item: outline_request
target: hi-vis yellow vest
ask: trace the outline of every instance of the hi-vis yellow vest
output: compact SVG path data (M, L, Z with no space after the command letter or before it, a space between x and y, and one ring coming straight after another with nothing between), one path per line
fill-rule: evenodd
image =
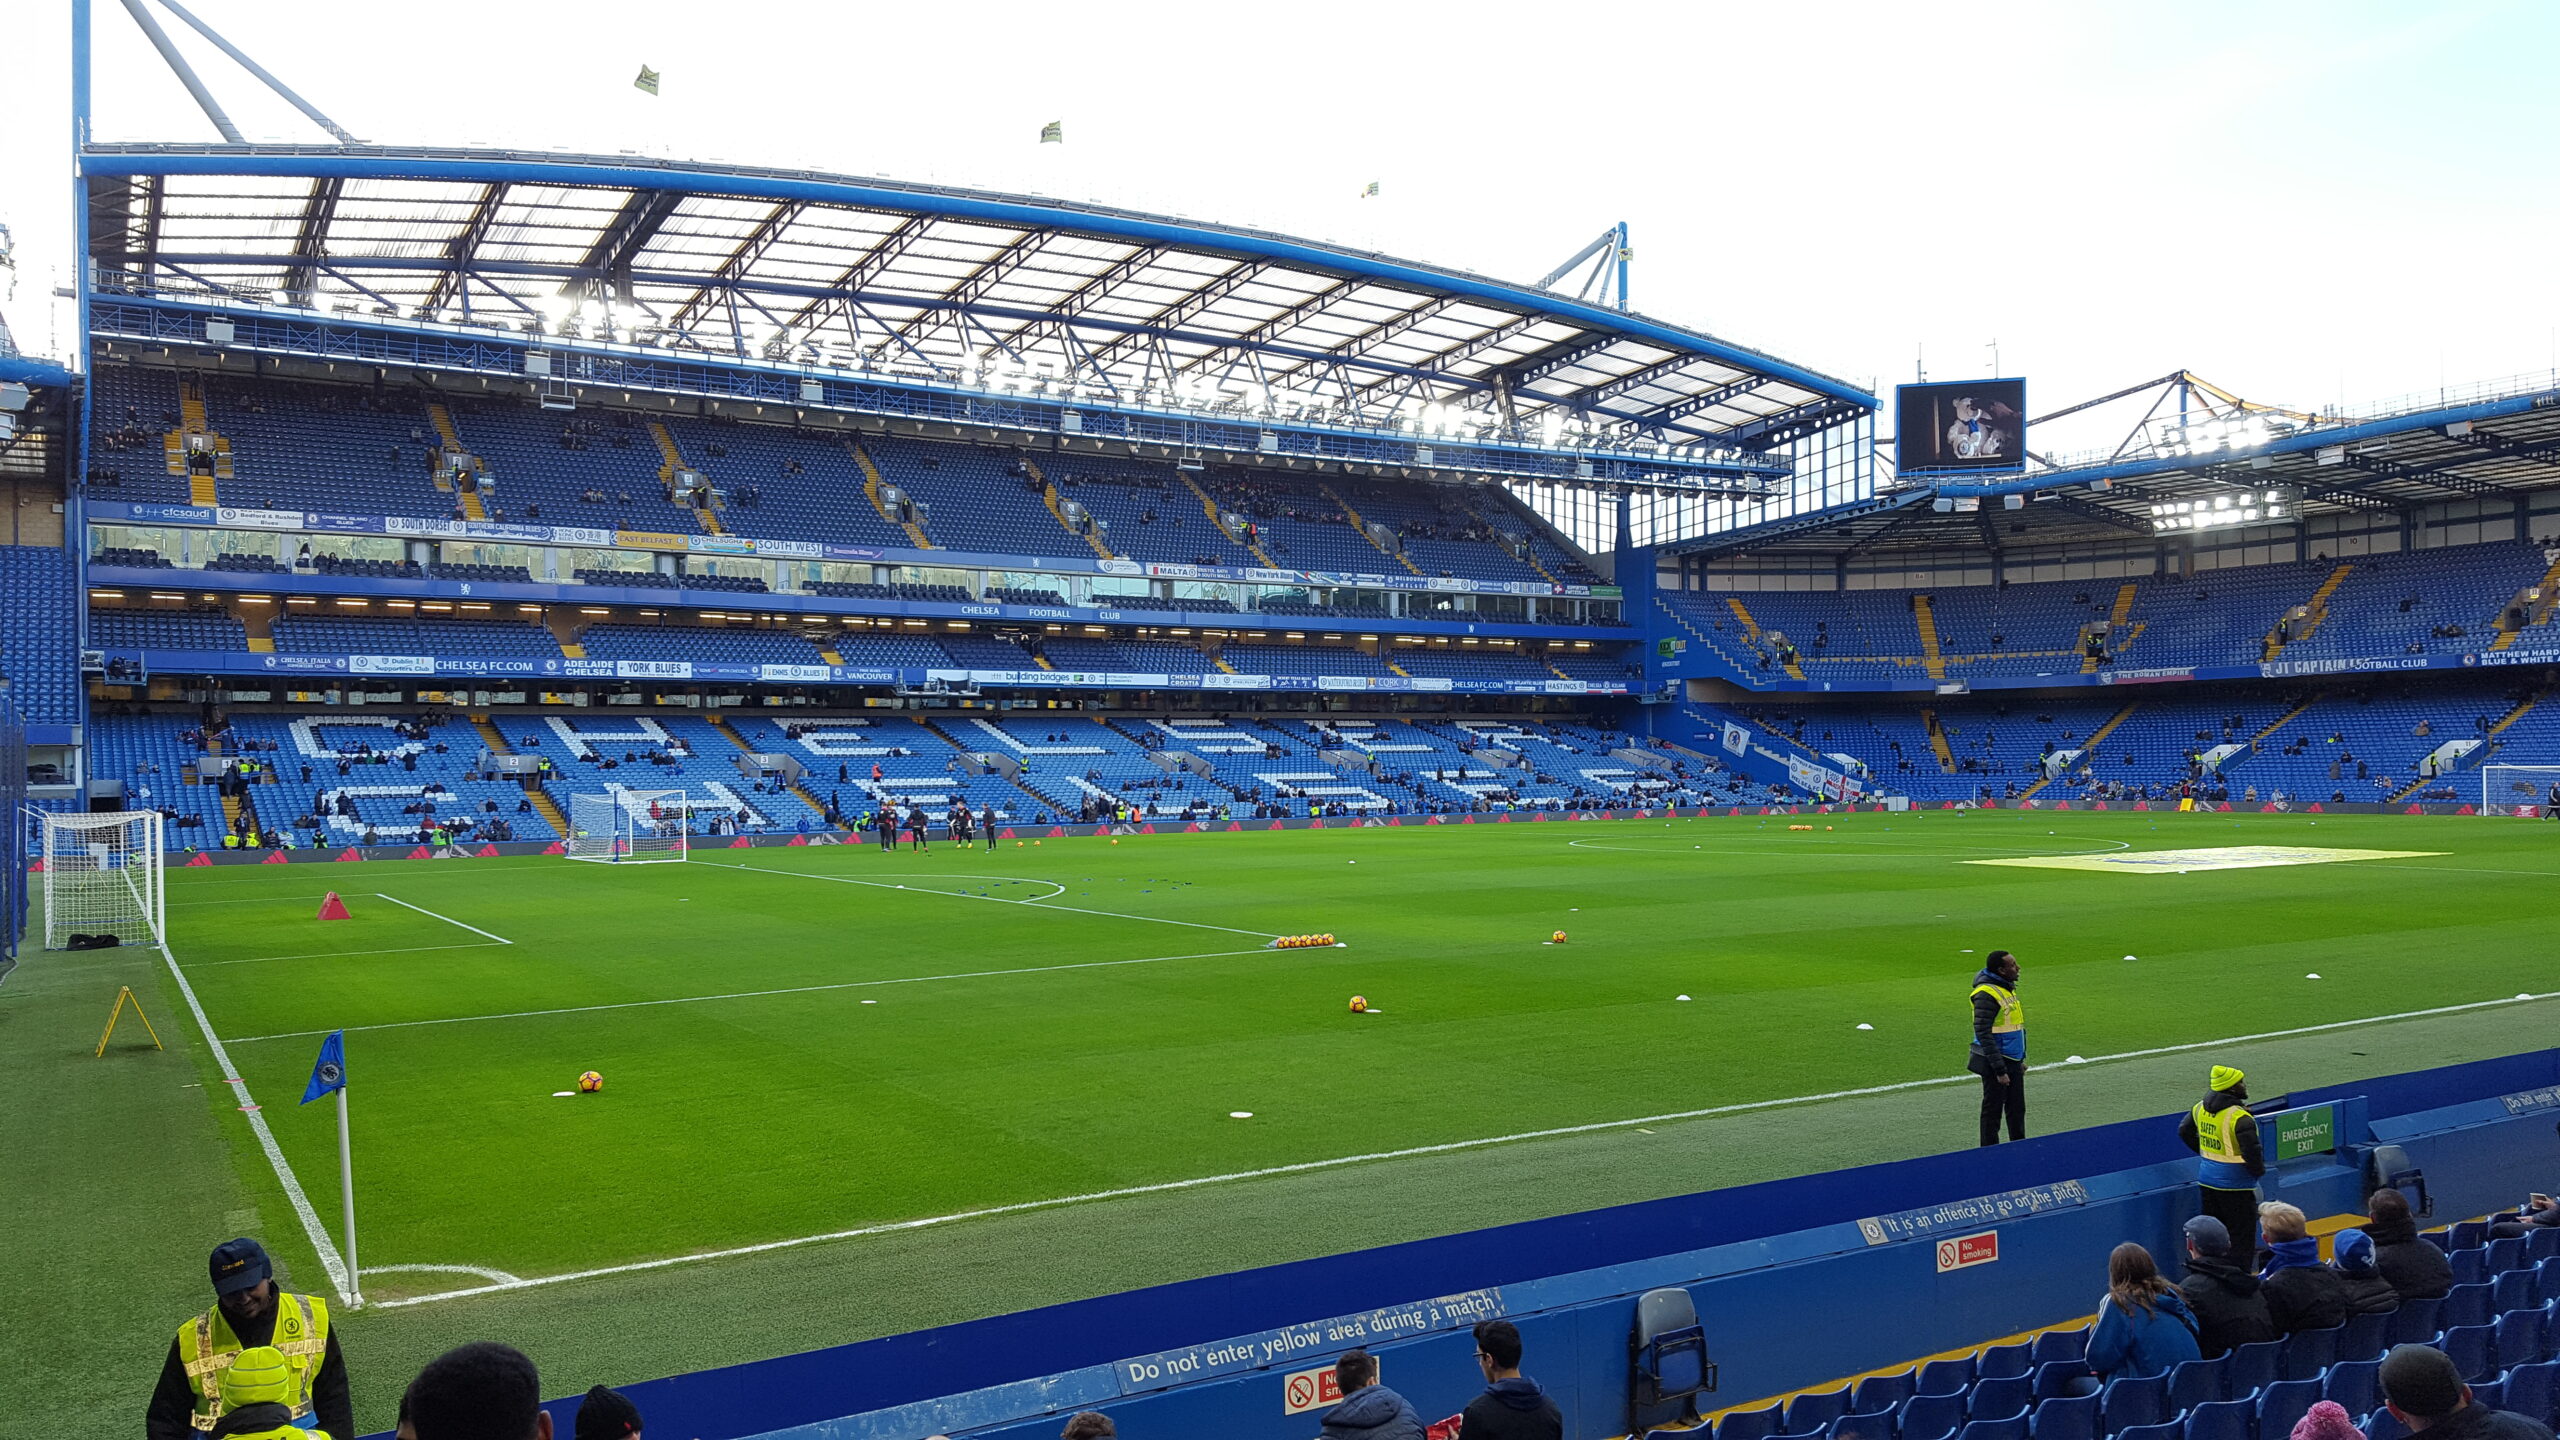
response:
M176 1345L194 1401L190 1424L198 1432L211 1432L224 1412L219 1389L220 1376L244 1349L218 1305L180 1326ZM295 1383L292 1397L287 1403L297 1421L311 1414L313 1387L325 1356L330 1321L326 1302L316 1297L279 1292L274 1332L270 1344L282 1354Z
M2023 1004L2014 991L2006 987L1984 982L1975 986L1970 995L1990 995L2000 1007L1991 1030L2005 1058L2024 1060L2025 1056L2025 1025Z
M2191 1112L2202 1163L2199 1168L2199 1184L2215 1189L2250 1190L2257 1186L2237 1139L2240 1125L2256 1125L2256 1118L2243 1106L2235 1104L2213 1113L2200 1101Z

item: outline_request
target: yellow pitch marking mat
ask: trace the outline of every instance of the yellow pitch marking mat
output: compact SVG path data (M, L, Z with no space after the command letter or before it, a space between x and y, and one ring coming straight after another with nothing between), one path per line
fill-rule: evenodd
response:
M2260 845L1974 860L1962 862L1967 864L2079 870L2122 873L2180 873L2426 857L2450 853Z

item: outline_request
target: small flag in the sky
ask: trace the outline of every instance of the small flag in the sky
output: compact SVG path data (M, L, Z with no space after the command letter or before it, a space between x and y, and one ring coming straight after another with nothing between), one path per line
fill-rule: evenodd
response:
M636 88L654 96L660 93L660 73L643 64L634 83Z
M333 1031L325 1039L315 1063L314 1069L300 1103L307 1104L314 1100L343 1089L346 1084L342 1031Z
M1040 135L1040 143L1063 143L1063 128L1062 121L1053 120L1042 127Z
M1361 198L1374 198L1379 196L1381 192L1381 186L1379 181L1373 180L1366 185Z

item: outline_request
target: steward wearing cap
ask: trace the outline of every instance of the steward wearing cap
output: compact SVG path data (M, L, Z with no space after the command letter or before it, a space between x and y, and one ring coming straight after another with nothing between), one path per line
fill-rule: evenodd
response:
M295 1386L294 1374L281 1352L269 1345L242 1350L219 1375L218 1388L225 1412L209 1433L213 1440L331 1440L326 1432L301 1428L297 1424L289 1401Z
M2222 1221L2235 1251L2253 1253L2258 1236L2257 1180L2265 1171L2257 1119L2246 1109L2245 1074L2232 1066L2212 1066L2209 1078L2210 1092L2180 1122L2179 1139L2202 1157L2199 1170L2201 1212Z
M147 1440L195 1440L212 1435L228 1410L221 1378L253 1349L275 1353L285 1369L286 1389L280 1403L296 1428L315 1427L342 1440L355 1434L345 1365L326 1302L317 1297L283 1292L273 1281L270 1259L255 1239L228 1240L212 1252L209 1267L217 1304L181 1325L169 1350L146 1416Z
M2025 1092L2026 1028L2023 1004L2016 992L2021 973L2019 963L2010 951L1993 950L1970 990L1973 1036L1967 1068L1982 1079L1979 1144L1986 1147L1998 1144L2004 1116L2010 1141L2025 1139Z

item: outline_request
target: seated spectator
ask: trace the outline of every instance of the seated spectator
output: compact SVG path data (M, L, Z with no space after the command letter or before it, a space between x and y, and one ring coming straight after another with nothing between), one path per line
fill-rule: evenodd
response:
M552 1417L541 1408L539 1376L533 1362L512 1347L491 1342L472 1342L450 1350L429 1363L410 1384L403 1399L416 1440L552 1440Z
M2533 1228L2560 1227L2560 1204L2550 1196L2536 1192L2529 1196L2527 1205L2520 1211L2508 1216L2497 1217L2490 1226L2491 1238L2510 1238L2528 1235ZM2560 794L2560 787L2555 787L2555 794Z
M2282 1201L2268 1201L2259 1206L2261 1236L2266 1246L2261 1274L2270 1313L2279 1331L2286 1335L2304 1330L2333 1328L2344 1323L2349 1309L2346 1285L2339 1273L2324 1266L2319 1259L2317 1240L2308 1234L2305 1214L2297 1207Z
M2463 1382L2452 1359L2444 1351L2423 1345L2406 1344L2395 1347L2381 1362L2379 1380L2386 1407L2411 1433L2428 1433L2440 1440L2554 1440L2549 1426L2523 1415L2489 1409L2476 1403L2469 1386Z
M2374 1191L2367 1201L2368 1222L2362 1231L2372 1239L2377 1270L2403 1300L2444 1297L2453 1285L2451 1265L2444 1251L2419 1236L2405 1196L2395 1188Z
M1072 1416L1061 1433L1061 1440L1116 1440L1116 1426L1108 1416L1096 1411L1084 1411Z
M2290 1433L2289 1440L2367 1440L2364 1432L2358 1429L2343 1407L2332 1401L2322 1400L2314 1403Z
M2333 1267L2340 1276L2346 1292L2350 1315L2386 1313L2398 1309L2400 1297L2376 1268L2373 1242L2365 1230L2351 1229L2339 1233L2334 1243Z
M2101 1381L2119 1376L2165 1375L2178 1363L2202 1358L2193 1313L2184 1296L2161 1278L2147 1249L2129 1241L2116 1247L2110 1256L2108 1290L2099 1307L2085 1359Z
M2212 1359L2242 1345L2279 1339L2259 1278L2229 1258L2230 1241L2227 1227L2214 1216L2198 1215L2185 1222L2186 1276L2180 1288L2195 1315L2201 1358Z
M1561 1440L1562 1426L1560 1411L1554 1400L1543 1392L1536 1381L1520 1374L1523 1346L1517 1327L1507 1320L1489 1320L1475 1325L1476 1358L1488 1383L1485 1391L1469 1402L1462 1414L1457 1440Z
M1344 1399L1321 1416L1320 1440L1424 1440L1424 1428L1415 1410L1401 1395L1377 1382L1377 1362L1363 1349L1354 1349L1340 1357L1334 1371Z

